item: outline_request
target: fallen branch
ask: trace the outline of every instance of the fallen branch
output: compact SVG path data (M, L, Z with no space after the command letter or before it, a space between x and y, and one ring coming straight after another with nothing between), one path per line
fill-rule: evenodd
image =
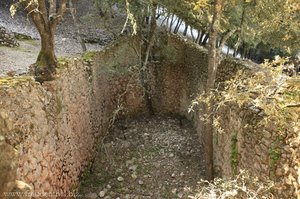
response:
M292 104L286 105L287 108L291 108L300 107L300 103L298 104Z

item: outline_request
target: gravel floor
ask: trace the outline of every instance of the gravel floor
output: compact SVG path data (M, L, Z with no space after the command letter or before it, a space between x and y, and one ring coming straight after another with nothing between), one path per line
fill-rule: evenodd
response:
M133 199L152 198L150 199L185 198L194 194L197 189L198 181L204 177L204 165L201 159L201 151L196 133L189 122L167 117L146 117L135 120L117 122L108 134L103 143L99 145L99 151L90 173L86 173L84 178L81 183L80 192L83 198L99 198L114 199L118 198Z

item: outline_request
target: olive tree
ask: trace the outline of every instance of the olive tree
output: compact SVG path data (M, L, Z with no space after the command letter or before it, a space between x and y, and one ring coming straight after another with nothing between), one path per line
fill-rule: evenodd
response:
M55 73L57 62L54 49L55 45L54 39L57 26L61 20L66 10L66 6L67 0L59 0L61 1L53 0L19 0L18 2L12 5L10 9L12 16L16 13L16 11L19 6L23 6L32 20L37 29L41 39L41 48L36 62L34 66L34 74L37 81L41 82L53 79L53 74Z

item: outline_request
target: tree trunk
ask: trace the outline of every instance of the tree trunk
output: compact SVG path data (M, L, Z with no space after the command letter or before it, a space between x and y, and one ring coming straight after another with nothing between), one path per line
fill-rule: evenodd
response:
M66 4L67 0L61 0L58 10L56 10L56 0L49 0L49 7L46 6L46 1L40 0L36 2L38 6L38 12L36 8L36 4L33 4L31 0L23 0L22 3L30 16L38 31L41 38L41 48L35 66L34 64L33 72L37 81L43 83L41 82L52 80L56 69L57 61L55 56L54 45L54 36L57 25L61 20L64 13L66 9Z
M239 48L243 38L242 37L243 26L246 12L245 13L246 9L246 4L245 0L243 2L243 8L241 18L240 26L240 30L237 35L238 39L237 42L234 47L235 49L236 54L234 56L236 57L238 54L238 50Z
M197 37L195 43L197 43L198 45L200 37L201 33L199 29L198 32Z
M149 25L150 18L149 13L150 13L149 8L149 6L147 6L147 10L145 20L145 24L148 25Z
M205 31L203 29L201 32L201 36L200 36L198 44L201 45L204 35L205 35Z
M205 46L210 36L210 33L209 33L207 34L206 34L201 44L203 46Z
M172 28L174 21L174 14L172 14L171 20L169 28L169 32L171 33L172 32Z
M250 48L248 49L247 58L251 60L251 57L252 53L251 55L252 51L252 48Z
M233 57L236 57L237 55L237 50L238 49L234 48L233 53Z
M53 79L53 74L55 73L56 69L57 62L56 57L54 51L54 34L51 33L51 31L49 32L44 32L40 34L41 38L41 49L38 56L34 72L35 78L38 82L48 81Z
M156 12L157 16L156 14L156 20L158 20L160 18L161 14L163 11L164 10L160 11L160 6L158 6L157 9L157 14Z
M185 22L185 28L183 32L183 35L186 36L187 35L188 27L188 26Z
M171 13L168 13L166 25L166 30L168 30L170 19Z
M140 72L140 77L141 83L144 89L145 95L144 95L148 110L151 115L154 115L154 109L152 103L150 92L150 87L148 83L148 79L147 75L149 74L149 70L147 66L148 64L150 52L154 42L156 29L157 28L156 19L155 21L156 13L156 4L154 4L151 10L151 26L149 34L147 47L146 49L144 62Z
M222 45L224 38L224 36L220 36L220 39L218 43L217 41L217 47L220 47Z
M166 27L168 27L168 23L170 15L170 13L168 13L166 17L165 15L164 18L162 21L160 26L162 26L166 20Z
M181 25L182 21L182 20L178 18L178 20L173 33L177 34L178 31Z
M219 52L216 47L217 42L218 34L219 23L223 5L222 0L214 0L214 11L213 18L211 24L209 36L208 51L208 76L206 86L206 95L208 95L214 87L216 76L217 69L219 62ZM205 158L207 165L207 176L208 180L212 181L214 177L213 144L213 101L211 105L204 105L204 113L209 117L207 122L204 126L204 137L203 135L205 146L204 144L205 154Z
M227 56L229 56L229 52L230 50L229 46L227 46Z
M241 58L244 59L245 59L246 53L245 43L243 41L241 48Z
M192 41L195 42L195 37L193 33L193 29L191 25L190 28L190 32L192 37Z

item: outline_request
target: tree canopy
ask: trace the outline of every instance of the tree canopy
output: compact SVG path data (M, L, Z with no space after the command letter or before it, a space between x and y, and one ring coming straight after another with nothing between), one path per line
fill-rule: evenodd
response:
M284 52L290 55L295 55L299 53L300 37L300 28L299 24L300 12L300 0L279 0L275 1L263 0L221 0L221 15L217 27L218 30L217 43L221 44L226 37L226 43L231 48L235 50L235 54L239 53L248 58L252 58L261 61L269 56L273 52ZM95 6L99 8L102 14L103 14L115 4L126 9L128 21L134 26L133 30L142 29L146 18L150 15L150 8L156 3L159 8L163 8L165 13L174 14L188 25L198 30L202 35L207 35L207 42L213 18L214 10L214 0L137 0L133 1L127 0L94 0ZM17 5L23 5L29 13L41 36L45 36L46 32L51 33L47 39L40 37L44 40L52 40L57 26L67 8L67 0L58 1L56 0L18 0L11 8L12 15L16 12ZM54 55L49 55L45 58L41 52L38 61L39 65L48 65L55 66L55 62ZM53 63L47 63L49 59ZM229 38L225 36L231 34ZM50 72L55 71L51 68Z

